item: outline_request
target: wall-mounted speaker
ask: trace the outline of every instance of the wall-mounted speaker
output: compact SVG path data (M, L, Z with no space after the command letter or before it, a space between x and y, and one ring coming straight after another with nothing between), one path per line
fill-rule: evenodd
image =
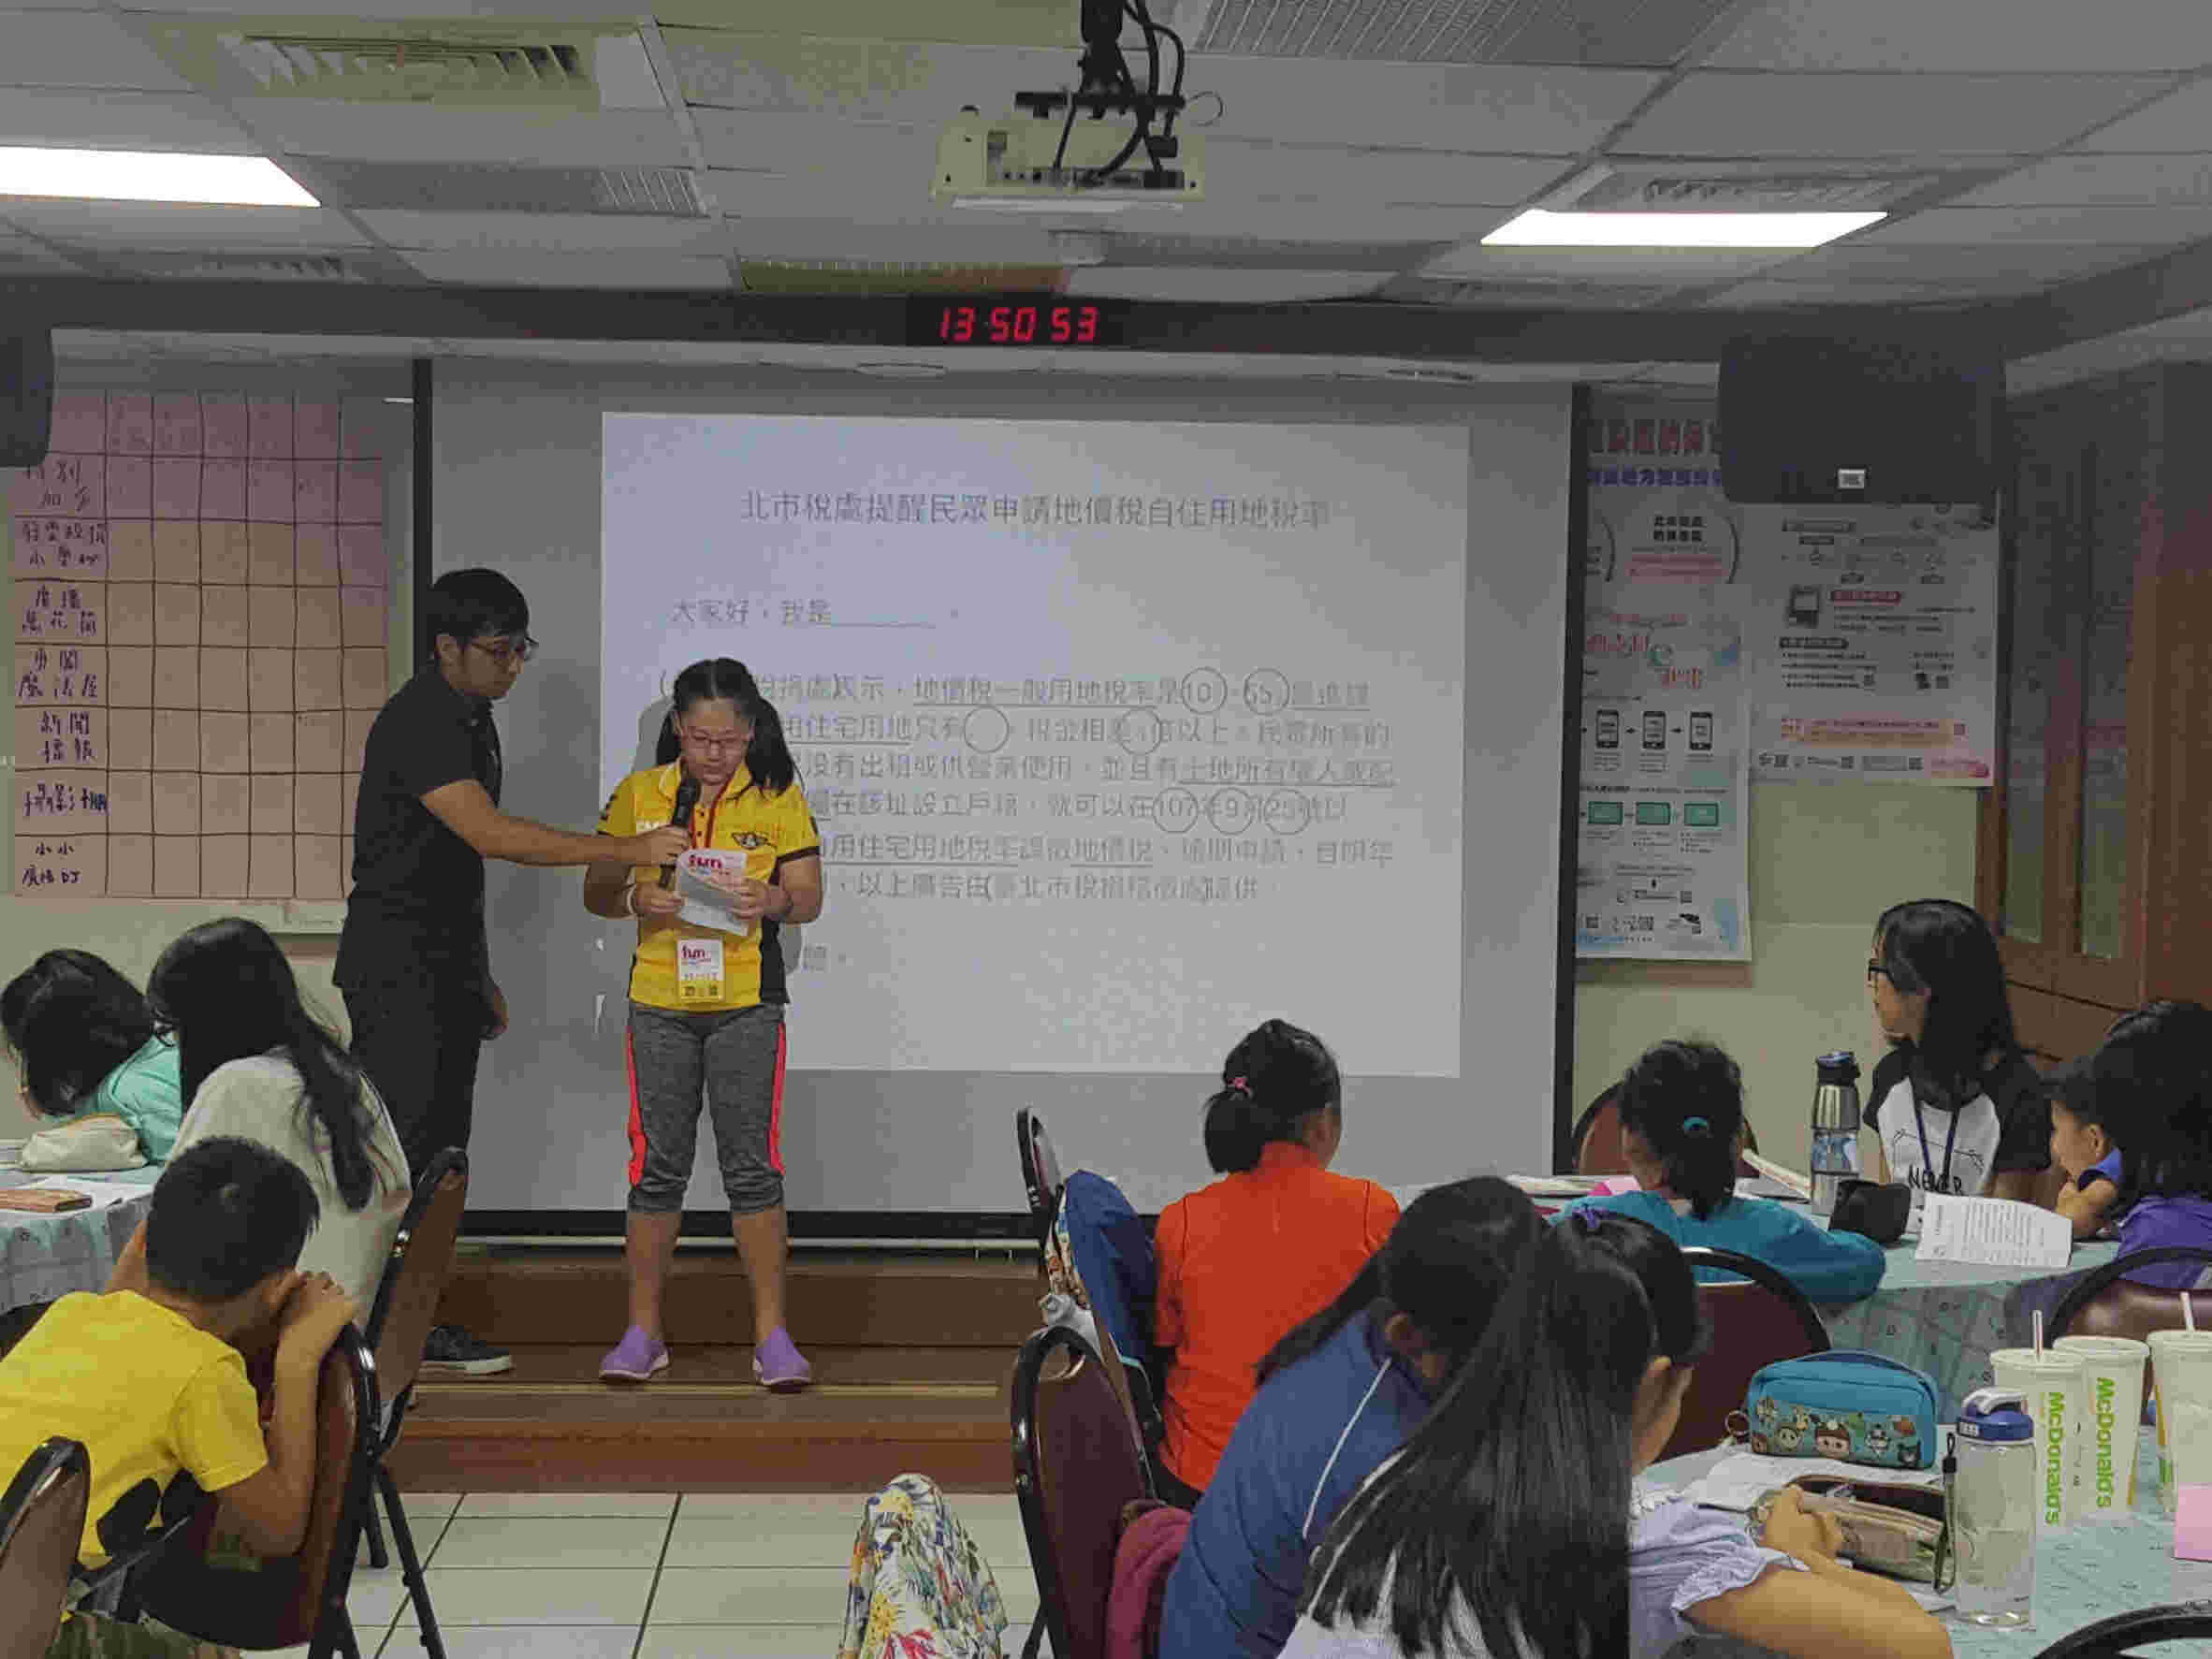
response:
M1993 504L1998 488L1998 415L2003 388L2003 365L1995 356L1887 342L1780 337L1732 342L1723 355L1719 381L1720 442L1724 492L1733 502L1777 504Z
M54 364L51 332L43 329L18 335L0 334L0 469L33 468L45 460L51 441L53 396Z

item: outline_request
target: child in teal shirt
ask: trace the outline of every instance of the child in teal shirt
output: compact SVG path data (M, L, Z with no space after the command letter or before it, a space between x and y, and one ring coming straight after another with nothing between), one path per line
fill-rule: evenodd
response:
M165 1162L176 1140L183 1111L178 1048L157 1033L142 994L110 965L86 951L58 950L45 953L0 991L0 1026L19 1070L22 1103L46 1128L102 1113L122 1117L136 1135L148 1163Z
M1652 1225L1682 1245L1730 1250L1773 1266L1815 1302L1845 1302L1866 1297L1880 1286L1887 1261L1882 1247L1860 1234L1825 1230L1803 1208L1734 1194L1743 1114L1740 1070L1724 1050L1698 1041L1668 1041L1651 1048L1630 1068L1614 1089L1627 1163L1642 1190L1579 1201L1568 1209L1600 1209L1635 1216ZM1699 1269L1701 1279L1725 1278L1718 1270Z

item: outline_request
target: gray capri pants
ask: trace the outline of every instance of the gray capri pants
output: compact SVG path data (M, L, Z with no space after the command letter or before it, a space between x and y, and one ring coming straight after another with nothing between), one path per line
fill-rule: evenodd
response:
M737 1215L764 1212L783 1203L780 1121L785 1063L785 1032L782 1004L760 1004L738 1010L680 1012L632 1002L627 1041L631 1100L628 1209L637 1213L679 1213L693 1169L702 1097L712 1116L718 1159L729 1207Z

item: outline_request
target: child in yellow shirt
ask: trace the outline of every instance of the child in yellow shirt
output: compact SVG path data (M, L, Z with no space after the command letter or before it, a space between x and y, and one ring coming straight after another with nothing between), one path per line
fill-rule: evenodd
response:
M320 1363L338 1332L356 1316L352 1303L325 1274L309 1281L293 1266L319 1216L316 1198L297 1167L258 1143L221 1137L195 1145L169 1164L155 1187L143 1234L143 1263L125 1260L107 1294L70 1294L57 1302L0 1364L0 1470L11 1475L41 1443L56 1435L82 1443L90 1457L92 1486L80 1561L95 1566L136 1541L170 1483L184 1474L225 1501L225 1529L259 1554L280 1558L299 1549L314 1480L314 1420ZM70 1614L49 1652L52 1659L117 1659L216 1652L154 1626L124 1624L81 1612ZM276 1329L272 1416L265 1436L255 1393L235 1343L250 1331Z

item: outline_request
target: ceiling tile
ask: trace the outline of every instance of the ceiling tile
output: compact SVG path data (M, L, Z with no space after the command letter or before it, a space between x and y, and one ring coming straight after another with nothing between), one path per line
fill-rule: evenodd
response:
M980 214L954 219L920 211L908 219L881 222L840 218L747 217L727 222L738 254L747 259L795 263L836 261L897 262L923 265L1014 266L1058 263L1057 246L1049 228L1035 223L989 219Z
M604 214L539 214L477 211L455 213L396 210L361 211L357 217L378 238L394 248L458 252L632 252L706 253L720 258L729 250L730 229L720 221L641 218Z
M1567 165L1557 158L1490 155L1412 149L1377 149L1302 144L1263 144L1247 139L1210 139L1204 152L1208 198L1262 196L1327 201L1342 198L1377 204L1519 206L1560 179Z
M888 169L926 185L940 128L910 124L856 121L827 113L699 107L691 113L704 153L710 167L795 174L835 169Z
M1797 256L1766 273L1771 280L1784 282L1865 279L1945 285L1982 291L2020 291L2133 264L2169 251L2159 247L2115 245L2062 246L2016 243L1952 246L1880 244L1858 240Z
M2187 0L2102 0L2096 5L2037 7L2029 11L1985 4L1930 4L1927 0L1762 0L1706 61L1708 66L1793 70L1882 69L1933 71L2161 71L2212 64L2212 9Z
M479 249L440 252L410 251L402 255L417 271L438 283L503 286L631 289L719 289L730 287L730 269L723 259L689 255L648 252L549 255L524 251Z
M1689 284L1726 279L1763 269L1790 255L1772 250L1567 249L1492 248L1475 243L1449 250L1424 268L1420 275L1435 278L1494 278L1498 280Z
M1370 294L1387 279L1387 272L1188 267L1113 266L1085 269L1073 271L1064 288L1067 294L1089 297L1238 304L1293 303Z
M1936 208L1877 226L1854 240L1879 246L1923 244L2114 243L2145 245L2192 241L2212 235L2212 201L2184 206L2152 206Z
M196 95L17 89L0 93L0 144L238 154L259 153L259 147L215 102Z
M1210 137L1528 155L1575 155L1596 142L1658 82L1658 76L1636 71L1480 67L1193 56L1186 84L1186 95L1215 95L1220 109L1201 130ZM933 138L967 104L995 116L1011 108L1015 91L1067 85L1074 68L1073 51L902 44L718 34L672 28L664 32L685 97L695 105L834 114L846 119L915 124Z
M314 210L57 200L0 196L0 220L58 242L159 249L230 248L240 250L359 247L363 241L337 212Z
M2212 152L2212 80L2197 80L2095 132L2075 146L2085 152L2188 153Z
M2052 158L1947 200L1946 207L2054 206L2097 205L2132 207L2161 203L2201 203L2212 201L2212 153L2199 155L2070 155ZM2212 131L2205 138L2212 145Z
M2166 79L2147 77L1695 73L1684 78L1611 147L1623 154L1916 157L1923 158L2034 153L2053 149L2170 84Z
M0 85L187 91L191 85L117 20L90 10L0 11Z
M368 160L472 162L589 167L688 166L691 159L672 115L662 111L563 113L416 106L381 106L273 97L240 100L240 113L288 152L307 155Z

